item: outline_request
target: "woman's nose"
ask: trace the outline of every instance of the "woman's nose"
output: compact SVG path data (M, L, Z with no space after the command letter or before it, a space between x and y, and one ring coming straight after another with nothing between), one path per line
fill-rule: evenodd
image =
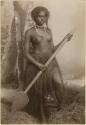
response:
M41 21L42 20L45 18L41 17Z
M43 19L46 17L42 16L40 17Z

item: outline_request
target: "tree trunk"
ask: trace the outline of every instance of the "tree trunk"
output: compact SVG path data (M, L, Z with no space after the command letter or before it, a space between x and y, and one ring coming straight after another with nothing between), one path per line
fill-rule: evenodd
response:
M22 56L23 49L22 51L23 47L22 49L23 45L22 47L23 39L23 34L25 22L26 13L21 7L17 1L15 1L13 2L15 15L14 14L13 20L11 25L10 38L6 45L5 46L4 56L2 58L2 71L1 73L2 77L1 78L2 82L2 86L7 86L7 84L10 84L16 80L17 80L16 70L20 72L21 68L20 69L22 62L22 58L23 54ZM18 22L17 24L15 19L17 18Z

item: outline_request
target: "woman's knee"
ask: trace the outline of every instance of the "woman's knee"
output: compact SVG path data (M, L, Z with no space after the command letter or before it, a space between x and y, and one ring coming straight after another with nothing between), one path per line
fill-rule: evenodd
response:
M54 71L53 76L54 83L55 82L60 84L62 81L60 76L57 71Z
M53 74L53 80L55 88L59 89L59 90L63 91L64 88L63 81L58 73L58 72L55 71Z

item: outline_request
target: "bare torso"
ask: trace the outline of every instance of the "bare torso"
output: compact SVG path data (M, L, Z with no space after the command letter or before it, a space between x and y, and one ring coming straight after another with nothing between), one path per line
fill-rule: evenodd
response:
M37 29L37 30L34 28L32 28L27 35L29 35L29 39L28 37L26 38L30 40L27 42L30 42L32 46L32 53L28 45L27 50L28 48L29 52L34 54L35 55L40 57L44 59L44 58L48 59L51 55L53 51L53 47L52 36L50 30L46 28L45 30L40 28L41 29Z

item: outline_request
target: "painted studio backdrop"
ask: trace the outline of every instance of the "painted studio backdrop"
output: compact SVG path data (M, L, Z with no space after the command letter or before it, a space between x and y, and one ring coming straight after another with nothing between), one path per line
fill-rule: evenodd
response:
M71 32L72 29L75 29L75 32L73 37L71 41L65 45L57 56L57 58L59 62L64 79L79 79L83 77L84 79L84 71L85 67L84 65L85 59L84 61L85 56L84 44L84 0L52 0L48 1L43 0L39 1L40 0L33 1L18 1L21 6L27 13L26 21L25 24L25 28L29 28L32 22L31 21L30 13L33 8L38 5L41 5L47 7L50 12L49 25L50 29L51 28L53 35L53 40L55 45L60 42L67 33ZM1 4L1 14L2 18L1 18L2 36L2 74L2 78L3 80L3 75L5 72L4 70L7 64L6 65L6 61L8 60L7 54L9 50L10 52L8 53L12 54L11 49L6 49L9 48L9 44L6 43L10 43L10 31L13 18L14 14L13 3L13 1L2 1ZM14 62L13 60L12 64ZM9 71L9 68L8 69ZM7 70L6 71L7 73ZM4 78L5 80L5 77Z
M1 8L1 124L39 124L43 123L56 124L85 124L85 38L84 40L85 35L84 31L85 23L84 19L85 15L85 0L14 0L16 1L10 0L0 0ZM56 59L57 59L60 67L63 78L61 84L61 85L65 84L64 85L62 90L60 94L59 83L57 88L56 84L60 82L57 80L58 76L56 73L56 82L52 79L54 74L52 64L49 71L45 73L43 77L39 78L37 84L37 81L33 82L37 87L32 86L31 93L23 91L19 91L19 85L23 85L25 86L26 81L27 81L29 86L33 83L29 84L28 79L24 81L26 76L29 78L36 72L33 69L32 71L30 63L27 69L30 69L27 73L25 69L25 73L22 67L24 54L23 48L25 43L24 38L25 32L32 27L34 23L31 17L31 11L38 6L43 6L47 8L50 12L50 16L48 21L48 25L52 32L54 45L64 45L58 43L63 43L62 41L65 36L72 31L73 35L72 39L63 46L58 47L58 48L62 47L58 54L56 55ZM24 78L23 80L19 79L19 76L22 76ZM34 91L35 89L36 87L38 92ZM38 25L35 25L35 29L36 27ZM46 32L45 36L48 33ZM48 117L46 117L47 115L48 113ZM44 34L43 35L45 38ZM44 48L45 50L45 45ZM44 61L44 56L43 59ZM27 91L27 86L26 89Z

